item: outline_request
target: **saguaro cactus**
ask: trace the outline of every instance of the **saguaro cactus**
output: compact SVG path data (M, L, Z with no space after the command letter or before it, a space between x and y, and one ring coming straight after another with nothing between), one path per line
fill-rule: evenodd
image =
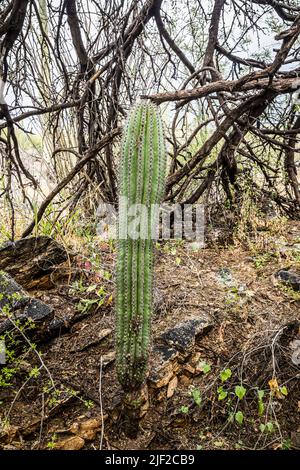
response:
M134 391L140 388L144 380L147 367L152 306L153 268L154 246L153 234L154 208L160 203L164 190L166 167L166 156L161 116L157 106L147 101L141 101L130 112L123 135L122 150L119 179L119 231L117 273L117 333L116 337L117 347L117 372L119 381L125 391ZM135 224L140 233L133 233L128 229Z

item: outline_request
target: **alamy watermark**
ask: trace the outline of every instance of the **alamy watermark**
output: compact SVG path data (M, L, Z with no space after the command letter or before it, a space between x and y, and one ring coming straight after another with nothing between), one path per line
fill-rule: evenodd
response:
M5 342L4 340L0 340L0 364L5 364L6 362L6 351Z
M144 240L149 239L155 240L162 239L166 240L171 239L185 239L199 242L204 246L204 231L205 221L204 206L200 204L196 205L182 204L153 204L148 206L141 204L129 204L126 197L120 197L119 202L119 206L120 216L118 225L118 215L113 205L104 203L99 206L97 212L97 234L103 238L112 239L131 239L136 240L140 239Z

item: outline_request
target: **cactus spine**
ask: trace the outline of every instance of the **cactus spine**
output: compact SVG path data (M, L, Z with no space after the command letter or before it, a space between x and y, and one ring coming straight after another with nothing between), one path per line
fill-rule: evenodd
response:
M117 270L117 327L116 331L117 353L117 372L119 381L125 390L129 391L138 390L143 383L147 367L152 307L154 241L152 235L154 215L153 207L161 202L164 191L166 167L166 155L161 117L157 106L146 101L141 101L130 112L123 134L121 161L119 179L119 216L118 220L119 232ZM133 220L137 220L137 216L140 216L139 235L135 238L125 233Z

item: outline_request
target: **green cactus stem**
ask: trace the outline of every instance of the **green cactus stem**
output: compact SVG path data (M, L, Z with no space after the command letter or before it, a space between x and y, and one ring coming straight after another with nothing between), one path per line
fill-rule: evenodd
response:
M117 372L119 381L125 391L136 390L140 388L145 378L147 368L150 333L150 325L153 306L152 296L154 247L153 228L155 209L161 201L164 191L166 167L166 156L162 122L158 106L146 101L141 101L130 112L123 135L122 150L119 179L119 216L118 220L119 230L117 269L117 300L116 304L117 316L116 340L117 354ZM140 223L138 227L140 231L136 238L129 230L133 220L137 220L138 214Z

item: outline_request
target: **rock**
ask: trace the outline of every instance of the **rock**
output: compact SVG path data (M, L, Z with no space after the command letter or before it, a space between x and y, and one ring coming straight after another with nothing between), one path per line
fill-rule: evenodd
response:
M0 334L2 334L13 329L15 320L19 320L20 324L24 324L29 321L33 322L35 326L34 330L30 328L31 336L43 336L46 332L50 323L53 318L53 309L41 301L30 297L26 291L8 274L0 270L0 307L3 313L0 316ZM9 318L5 311L5 307L8 310Z
M167 385L173 376L174 375L173 370L169 370L171 371L166 372L160 379L155 382L156 389L157 388L161 388Z
M203 315L200 317L188 317L178 325L163 332L156 340L151 356L151 363L149 380L156 388L160 388L164 386L168 385L173 376L177 374L180 370L179 362L184 362L189 355L193 352L197 336L207 333L212 328L213 324L207 315ZM192 366L189 367L195 371Z
M298 339L294 339L296 340L291 341L289 345L289 346L292 351L291 358L292 363L295 365L299 366L300 364L300 340Z
M27 301L28 296L19 284L11 277L3 271L0 271L0 309L7 307L14 310L25 305Z
M158 345L153 348L151 356L152 367L150 367L150 371L149 380L156 388L160 388L168 384L168 383L174 374L174 369L177 364L175 360L178 356L178 351L172 348L162 345Z
M26 289L31 289L42 283L46 287L53 284L50 279L50 275L54 270L56 266L66 261L69 256L65 248L49 237L44 236L21 239L15 242L8 242L0 247L0 270L4 270L12 276Z
M287 348L295 339L299 339L300 326L300 322L298 319L294 319L285 324L281 326L281 333L278 338L279 343L282 348Z
M59 318L55 318L50 322L49 327L49 332L52 337L60 336L60 335L65 333L69 331L71 327L72 323L69 318L69 322L66 318L66 320Z
M291 363L299 367L300 361L300 322L298 319L294 319L283 325L281 325L280 330L274 332L274 340L276 341L278 353L277 354L276 359L283 369L291 366Z
M197 366L199 362L201 357L201 353L198 351L194 353L191 359L191 361L190 361L193 366L197 367Z
M167 394L167 398L171 398L174 394L178 384L178 380L177 376L174 376L170 381L168 385Z
M153 357L156 356L156 359L159 364L164 365L169 362L175 359L178 355L178 351L174 348L169 347L164 345L158 345L153 348L153 354L152 352Z
M116 357L116 353L115 351L111 351L106 354L102 356L102 367L104 368L106 367L114 361ZM100 364L99 365L100 367Z
M39 321L43 320L46 316L48 316L51 309L48 305L45 304L41 301L39 299L29 298L29 301L26 306L24 310L24 314L28 317L29 317L34 321Z
M83 431L99 429L101 426L101 419L91 418L81 423L80 422L80 427Z
M80 437L86 441L93 441L96 437L97 432L101 429L101 419L92 418L87 420L86 421L73 423L71 427L70 428L70 432ZM103 418L107 419L107 415Z
M191 379L184 374L180 376L180 383L181 383L185 385L189 385L191 383Z
M173 348L174 348L182 353L186 356L191 352L195 344L195 340L198 335L206 333L212 328L212 323L207 317L203 316L199 318L194 317L187 319L175 327L169 329L161 335L160 339L168 345Z
M188 374L194 375L195 373L195 368L190 365L191 364L186 364L184 367L184 371L190 373Z
M79 436L72 436L56 443L55 445L55 449L64 450L79 450L83 448L85 443L85 440Z
M236 283L235 282L232 276L231 272L229 268L220 268L218 273L217 278L219 282L228 286L232 286Z
M275 280L276 280L292 288L296 291L300 291L300 274L297 272L293 272L289 270L285 269L280 269L274 276Z
M166 395L165 389L161 390L160 391L158 394L157 393L156 400L159 402L163 401L165 399Z

